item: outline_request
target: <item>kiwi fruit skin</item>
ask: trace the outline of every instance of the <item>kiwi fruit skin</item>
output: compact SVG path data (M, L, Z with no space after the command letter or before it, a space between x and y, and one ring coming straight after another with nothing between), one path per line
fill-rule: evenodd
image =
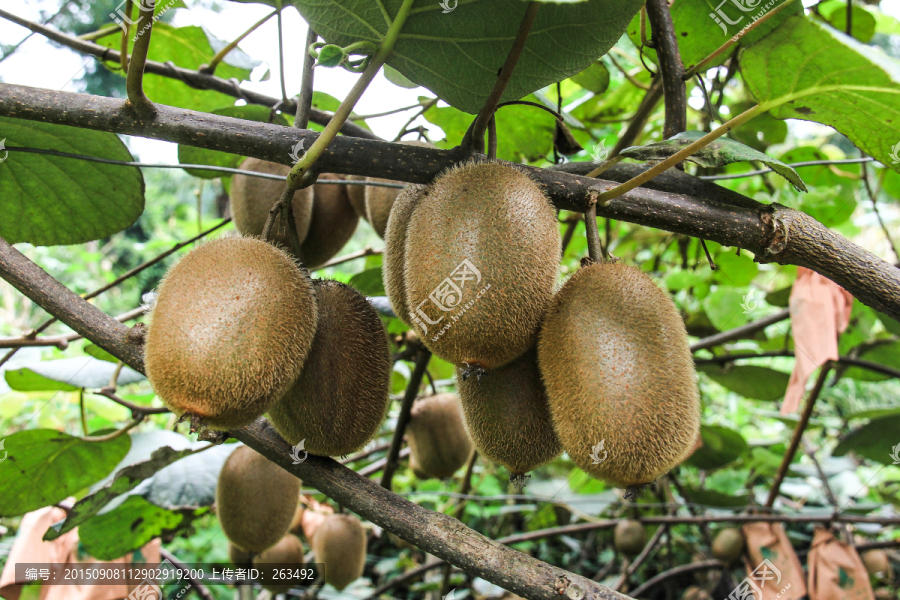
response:
M345 186L350 203L359 218L367 219L365 203L365 193L366 187L362 185L347 185ZM349 181L365 181L367 178L363 176L353 175L345 175L345 179Z
M633 557L639 554L644 548L647 542L647 534L643 524L635 520L621 520L616 525L614 532L614 543L616 550L627 556Z
M892 567L887 553L884 550L878 549L867 551L862 553L860 557L869 575L875 577L879 580L888 580L892 579Z
M357 579L362 576L365 565L367 539L365 532L358 518L347 514L334 514L327 517L318 527L311 540L311 544L317 563L322 563L321 575L325 581L340 591Z
M387 223L391 209L402 189L367 185L365 188L365 200L366 220L370 223L377 234L384 240ZM383 183L399 183L399 182L387 179L375 178L365 178L368 183L374 182Z
M382 269L385 292L397 317L407 325L411 326L412 321L408 304L406 300L405 269L405 250L409 220L418 203L426 189L424 185L413 184L403 189L392 206L385 230L385 246L382 258Z
M459 397L455 394L445 393L422 398L414 403L411 410L411 418L407 427L407 437L410 450L410 466L420 479L434 478L441 479L449 478L470 459L473 451L473 445L466 432L463 420Z
M299 373L310 350L317 326L316 300L312 285L284 251L260 240L246 237L228 237L214 240L193 249L169 270L161 282L145 345L145 359L147 375L157 394L174 413L197 415L210 430L226 430L242 427L262 415L288 388Z
M460 367L456 371L456 382L462 405L466 428L482 456L505 467L514 475L522 475L557 458L563 450L552 425L547 399L537 366L536 351L533 347L523 355L507 365L488 372L482 377L471 376L464 379Z
M240 549L258 554L279 542L288 531L296 509L300 488L300 480L247 446L241 446L233 451L223 466L218 479L216 493L216 509L220 524L229 541Z
M342 456L358 450L368 442L377 431L387 411L392 367L388 341L381 319L363 296L351 287L335 281L317 279L314 283L319 313L319 326L303 370L286 393L269 411L270 421L279 432L292 446L305 439L305 450L312 454L328 456Z
M694 367L683 323L670 296L638 269L622 264L595 264L580 269L565 283L547 312L538 343L538 359L556 432L565 450L579 467L593 476L623 487L650 483L689 456L699 435L699 398ZM591 457L592 449L603 440L607 458L596 465Z
M711 555L729 566L739 559L743 551L745 542L743 536L739 530L735 528L725 528L719 532L713 540L711 547Z
M411 216L407 230L404 276L408 309L439 323L426 325L425 318L414 321L413 326L424 343L434 354L455 365L477 365L484 369L494 369L514 360L534 345L541 320L552 299L556 281L561 246L556 211L540 187L525 174L511 166L495 162L474 163L470 162L450 169L435 180L423 194ZM445 305L438 306L432 293L449 287L463 283L454 297L442 296ZM463 266L467 259L482 277L465 280L458 270Z
M237 174L233 178L230 193L232 213L236 229L242 234L250 236L261 236L271 208L279 200L286 184L280 181ZM309 230L313 209L313 190L309 188L295 191L293 198L293 211L299 239L303 242ZM250 157L244 160L240 165L240 169L286 177L290 171L289 166ZM283 214L273 225L272 241L286 248L291 248L289 230Z
M299 567L305 565L303 547L299 539L293 535L287 533L278 543L262 552L253 559L253 566L260 570L260 584L266 589L275 594L284 593L291 589L291 585L278 584L271 580L272 574L268 573L265 565L269 564L284 565L293 564Z
M359 218L351 205L346 186L333 184L314 184L312 187L314 200L309 230L300 247L305 265L311 269L319 267L337 254L351 238L356 229ZM341 176L334 174L321 174L318 180L342 180Z

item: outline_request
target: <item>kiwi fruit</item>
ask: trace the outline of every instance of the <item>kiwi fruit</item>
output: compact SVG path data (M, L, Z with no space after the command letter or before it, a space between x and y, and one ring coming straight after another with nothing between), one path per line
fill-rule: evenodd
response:
M457 368L456 375L457 388L460 394L466 428L479 452L486 458L507 468L513 477L520 476L558 457L562 451L562 447L553 429L546 396L539 374L536 358L536 350L532 348L513 362L489 372L482 377L463 377L462 369Z
M577 271L561 288L547 312L538 343L538 361L556 431L564 449L579 467L593 476L624 488L650 483L691 454L699 434L699 398L694 367L684 326L671 298L640 270L620 263L590 265ZM604 442L604 461L594 458L599 443Z
M287 533L295 513L300 489L300 480L249 447L241 446L233 451L223 466L218 479L216 493L216 510L222 529L231 543L246 551L257 554L276 544Z
M363 574L366 555L366 535L361 523L357 517L346 514L334 514L327 517L317 528L311 540L316 563L321 563L321 575L324 581L340 591Z
M197 416L202 424L215 431L242 427L262 415L289 387L302 368L311 347L317 326L317 309L313 286L284 251L258 239L243 237L227 237L207 242L188 253L167 272L160 285L145 345L145 365L148 378L156 393L175 414Z
M712 600L712 597L708 591L700 587L696 586L691 586L687 588L682 596L682 600Z
M427 186L414 184L406 187L398 196L391 209L384 236L385 246L382 261L382 270L385 289L386 294L397 317L409 327L413 321L410 316L410 312L406 299L405 274L405 249L409 219Z
M870 576L874 577L878 580L890 580L892 577L892 567L887 553L884 550L878 549L867 551L862 553L860 557L866 569Z
M305 265L311 269L317 268L336 255L351 238L357 226L359 218L351 205L346 185L316 183L312 187L314 199L311 218L308 232L300 247ZM318 180L341 180L341 176L334 174L321 174Z
M493 369L510 362L534 345L541 320L553 297L561 248L556 211L540 187L525 174L514 167L496 162L470 163L448 169L422 193L409 220L405 245L404 278L408 308L419 316L412 324L425 345L437 356L455 365Z
M350 203L357 215L363 219L367 219L365 203L365 193L366 187L362 185L347 185L345 186ZM367 178L363 176L353 175L345 175L345 179L349 181L365 181Z
M365 198L366 220L370 223L377 234L384 239L388 219L393 205L402 189L377 186L367 186L365 188ZM399 182L387 179L375 178L367 178L366 182L391 183L399 183Z
M305 439L305 450L312 454L330 456L343 456L359 449L367 443L377 431L387 412L392 365L387 337L380 317L361 294L350 286L334 281L318 280L314 282L319 316L319 326L303 370L286 393L269 411L270 420L279 433L293 446Z
M270 564L280 565L279 569L283 569L285 565L295 565L299 567L305 565L303 547L299 539L293 535L287 534L276 544L254 557L252 565L260 571L259 581L264 588L275 594L284 593L291 589L291 585L276 583L275 575L264 566Z
M718 560L728 565L733 564L742 554L745 542L743 536L739 530L735 528L725 528L720 531L713 540L711 547L711 555Z
M632 557L637 556L644 548L647 542L647 533L642 523L637 520L619 520L614 530L614 545L617 551L627 556Z
M229 541L228 548L229 560L235 567L242 568L248 568L252 566L253 553L244 550Z
M473 449L472 443L467 435L463 420L459 397L455 394L445 393L422 398L413 404L407 431L408 444L410 448L410 465L417 477L421 479L435 478L440 479L449 478L470 459Z
M286 183L280 181L237 174L233 177L230 192L232 214L236 229L242 234L257 237L261 235L272 207L281 197ZM306 236L310 225L313 209L313 191L310 187L300 190L296 190L293 197L293 211L299 239L302 241ZM250 157L244 160L240 165L239 169L286 177L290 171L289 166ZM291 247L289 231L283 215L273 225L273 241L287 248Z

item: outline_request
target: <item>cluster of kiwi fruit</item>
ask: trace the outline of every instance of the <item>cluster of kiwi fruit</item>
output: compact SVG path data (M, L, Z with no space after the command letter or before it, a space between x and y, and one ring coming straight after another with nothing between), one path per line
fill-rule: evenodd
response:
M321 563L321 578L340 591L364 574L367 541L363 526L357 517L347 514L327 514L314 521L315 527L301 525L303 507L299 504L301 481L247 446L241 446L235 449L222 468L216 489L216 510L222 529L229 541L229 558L236 567L258 567L263 587L274 593L285 593L289 587L271 580L265 568L266 564L303 566L305 562L303 545L298 537L302 532L309 540L316 563Z
M564 451L587 473L620 487L635 488L653 481L689 456L699 435L699 393L683 322L670 296L638 269L617 263L587 264L556 290L561 246L557 212L542 189L521 169L495 161L465 163L449 169L427 186L409 185L395 200L386 226L383 268L385 289L394 311L435 355L455 365L465 425L477 449L487 458L508 467L513 481L522 482L526 472L554 459ZM602 441L606 452L600 461L595 449Z

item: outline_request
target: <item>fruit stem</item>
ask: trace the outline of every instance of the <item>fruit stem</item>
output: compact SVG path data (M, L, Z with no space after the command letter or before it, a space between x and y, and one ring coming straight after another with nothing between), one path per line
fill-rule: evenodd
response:
M128 64L126 83L126 90L129 103L139 112L155 114L156 110L153 104L146 95L143 88L143 76L150 45L154 16L155 0L146 0L139 3L140 11L140 18L138 23L146 23L141 29L136 31L136 38L132 51L132 55Z
M264 17L235 39L224 47L210 60L209 64L197 69L202 73L213 75L217 67L225 57L229 53L237 47L240 42L278 13L277 9Z
M634 178L603 193L598 198L598 202L604 206L614 199L649 181L659 174L696 153L726 133L777 105L777 102L765 102L757 105L736 116L722 125Z
M589 207L584 214L584 218L586 229L586 237L588 249L588 254L592 263L600 263L605 261L606 257L606 252L601 243L597 223L596 210L597 206L596 202L591 202Z
M133 0L126 0L125 2L124 11L128 18L121 21L121 25L122 32L120 44L120 63L122 70L127 73L128 67L128 44L130 29L130 19L133 18Z
M390 55L411 10L414 0L404 0L398 13L391 24L377 52L363 73L339 107L323 131L316 139L312 146L294 166L288 176L287 185L292 189L299 189L303 184L304 177L329 146L349 116L369 84Z
M491 92L477 116L471 131L471 135L467 135L462 142L462 146L471 148L479 152L484 150L484 136L490 119L493 115L502 96L512 76L514 69L524 47L540 6L540 2L530 1L527 8L516 37Z

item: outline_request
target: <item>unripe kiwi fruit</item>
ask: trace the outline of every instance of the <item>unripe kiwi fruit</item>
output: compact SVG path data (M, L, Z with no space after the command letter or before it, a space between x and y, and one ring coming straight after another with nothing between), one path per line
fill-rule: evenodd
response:
M322 563L321 572L324 581L340 591L362 575L365 564L367 539L365 532L358 518L347 514L334 514L327 517L317 528L311 540L311 544L317 563Z
M236 229L242 234L257 237L261 235L272 207L280 198L286 184L281 181L237 174L233 177L230 191L231 209ZM303 241L307 234L310 225L313 209L313 190L309 188L294 191L293 202L293 211L299 239ZM250 157L244 160L240 165L240 169L286 177L290 171L289 166ZM289 248L291 243L287 224L283 215L273 225L272 241Z
M556 431L564 449L578 466L595 477L622 487L648 484L681 462L693 449L699 433L699 398L694 369L684 325L670 297L640 270L623 264L594 264L578 270L556 295L543 324L538 345L538 359ZM602 441L608 457L597 465L591 457L592 449Z
M423 479L431 478L444 479L450 477L470 459L473 449L472 443L467 434L463 421L459 397L455 394L445 393L431 396L418 400L413 404L407 431L408 444L410 448L410 466L418 478Z
M887 553L884 550L878 549L867 551L862 553L860 557L867 571L870 575L879 579L888 580L892 579L892 567Z
M300 488L300 480L249 447L241 446L233 451L223 466L218 479L216 493L216 511L223 531L231 542L241 549L258 554L277 543L288 531L297 505Z
M169 269L160 285L145 346L146 373L156 393L174 413L199 417L204 425L215 430L226 430L244 426L260 416L286 391L302 367L311 347L317 324L316 300L311 284L284 251L260 240L246 237L229 237L214 240L197 247Z
M303 547L299 539L293 535L287 534L276 544L253 558L253 566L261 571L259 581L264 588L275 594L288 592L292 585L278 584L273 572L269 574L269 569L265 569L267 564L285 565L292 564L300 567L305 565Z
M635 520L620 520L616 525L614 532L614 545L616 549L624 555L632 557L638 555L644 548L647 542L647 533L642 523Z
M479 452L486 458L507 468L513 476L520 476L558 457L562 451L562 447L553 429L546 396L540 377L536 359L536 352L534 348L507 365L488 372L480 379L476 376L463 378L462 369L456 368L457 388L460 394L466 428Z
M350 202L347 189L348 185L318 184L312 186L314 200L309 230L301 246L301 250L305 265L311 269L319 267L339 252L352 236L357 226L359 219ZM340 175L330 174L321 174L318 180L341 180Z
M743 536L739 530L735 528L725 528L719 532L713 540L711 547L711 555L715 558L729 565L733 564L742 554L745 542Z
M411 325L410 311L406 298L405 273L405 250L409 220L427 186L414 184L403 189L396 199L392 207L385 231L385 246L382 258L382 269L385 292L397 317L407 325Z
M435 180L421 196L409 220L405 248L404 282L409 310L416 312L421 309L427 316L412 323L424 344L437 356L458 366L465 364L491 370L519 357L534 344L541 320L552 299L561 247L556 211L540 187L525 174L512 166L494 162L464 164L451 168ZM441 298L444 307L437 306L432 293L449 285L450 281L462 291ZM480 279L463 263L465 259L480 273ZM426 320L437 322L424 327ZM468 273L458 271L462 265Z
M377 431L387 411L392 367L388 341L381 319L364 297L352 287L335 281L318 280L314 282L319 314L319 326L303 370L286 393L269 411L271 423L290 444L294 445L305 439L305 450L315 455L342 456L357 450L366 444Z

